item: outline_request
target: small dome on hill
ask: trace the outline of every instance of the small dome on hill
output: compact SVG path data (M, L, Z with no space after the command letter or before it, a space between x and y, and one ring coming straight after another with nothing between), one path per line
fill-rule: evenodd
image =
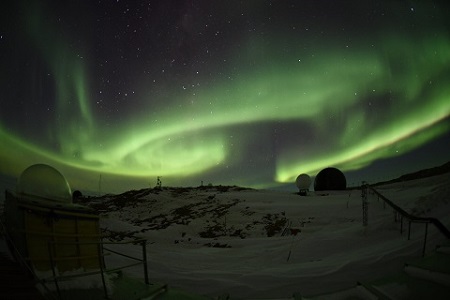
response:
M329 167L320 171L315 178L314 185L314 191L335 190L346 190L346 179L344 174L340 170L336 168Z
M306 196L308 191L311 184L311 177L307 174L301 173L296 179L296 186L297 186L299 190L299 194L302 196Z
M296 186L301 190L309 190L309 188L311 184L311 179L309 175L305 174L300 174L296 179Z
M23 171L18 180L17 189L17 193L19 194L38 197L57 202L72 203L72 198L70 186L63 175L53 167L45 164L36 164L29 167Z

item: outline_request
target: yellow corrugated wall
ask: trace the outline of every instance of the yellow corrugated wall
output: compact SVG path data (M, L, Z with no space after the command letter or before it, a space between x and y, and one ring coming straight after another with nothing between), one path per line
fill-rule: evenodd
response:
M31 209L25 209L25 232L29 258L31 262L37 270L42 271L51 270L49 252L51 251L54 263L60 272L79 269L94 269L99 268L98 249L98 242L100 242L99 219L90 215L83 216L83 214L60 211L37 212ZM49 248L49 241L52 241L50 251ZM87 242L93 244L84 244Z

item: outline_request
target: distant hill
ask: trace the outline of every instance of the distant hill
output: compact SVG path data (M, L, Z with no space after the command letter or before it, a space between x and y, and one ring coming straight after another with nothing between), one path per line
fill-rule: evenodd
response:
M415 172L403 175L395 179L389 180L390 181L385 181L374 184L375 185L380 185L390 183L400 182L418 179L429 177L442 174L449 172L450 172L450 161L442 165L427 169L422 170Z

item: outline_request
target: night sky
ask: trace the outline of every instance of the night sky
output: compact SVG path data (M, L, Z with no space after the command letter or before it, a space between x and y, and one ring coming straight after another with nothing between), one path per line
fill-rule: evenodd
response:
M0 100L0 174L16 177L32 163L47 163L62 172L74 189L116 192L155 185L157 176L161 176L162 184L173 186L195 186L203 184L251 186L257 188L294 187L295 178L302 172L314 176L324 167L337 167L345 173L349 184L387 180L409 172L442 164L450 160L450 8L446 1L127 1L51 1L3 1L0 15Z

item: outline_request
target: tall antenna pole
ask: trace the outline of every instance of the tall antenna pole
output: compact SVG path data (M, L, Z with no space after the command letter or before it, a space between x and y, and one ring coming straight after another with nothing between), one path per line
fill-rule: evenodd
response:
M367 226L368 224L368 201L367 197L368 187L368 183L364 181L362 182L361 191L362 202L363 218L363 226Z
M101 194L101 184L102 176L100 173L99 178L99 194Z

